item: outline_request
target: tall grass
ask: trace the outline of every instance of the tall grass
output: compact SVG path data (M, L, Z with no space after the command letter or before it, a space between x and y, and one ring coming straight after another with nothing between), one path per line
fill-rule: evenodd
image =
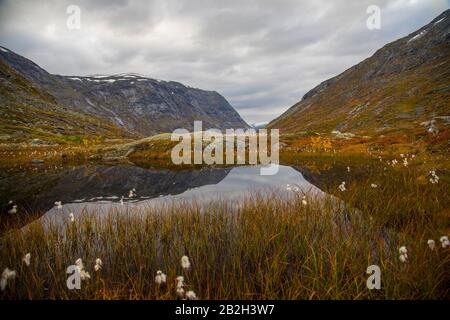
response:
M195 204L185 207L174 204L162 211L150 209L134 214L121 214L110 211L105 217L87 212L74 222L67 221L63 226L41 219L21 230L9 233L1 240L0 265L17 271L17 275L0 295L4 299L177 299L175 277L182 275L188 288L195 291L200 299L438 299L449 298L450 264L449 248L443 249L438 242L443 230L436 224L419 220L414 228L408 228L409 221L403 221L404 227L395 229L359 210L353 210L333 200L307 199L307 205L303 204L299 196L286 201L273 194L270 198L254 195L238 207L222 202L211 203L206 209ZM83 282L80 290L69 290L66 285L66 268L82 257L86 269L91 275L91 279ZM369 290L366 286L366 268L374 263L381 268L382 290ZM158 269L167 274L167 285L160 287L153 281ZM186 254L192 262L192 269L188 272L182 270L179 259ZM408 261L404 264L399 260L398 247L405 245L408 249ZM103 267L99 272L94 271L95 258L102 258ZM23 255L31 252L31 264L27 267L22 261ZM436 248L431 251L426 242L430 237L436 240ZM411 201L413 206L422 201L421 197ZM444 219L441 215L429 219ZM370 213L383 214L381 210Z
M20 230L9 224L10 231L0 238L0 271L6 268L16 271L16 276L0 294L0 299L177 299L175 277L183 275L188 289L193 290L200 299L448 299L450 295L450 247L442 248L439 238L450 233L450 206L448 164L417 158L405 167L400 164L392 167L386 161L366 156L327 155L313 154L284 158L285 162L314 173L314 183L333 196L323 199L307 198L304 206L301 193L288 200L275 195L265 196L255 195L238 204L222 201L211 203L207 206L192 203L184 206L175 203L161 210L151 208L126 214L112 211L104 215L87 211L73 223L69 220L62 224L41 219ZM81 290L69 290L66 285L68 265L73 265L80 257L92 279L82 282ZM370 290L366 287L367 267L374 264L381 268L381 290ZM158 269L167 274L167 285L159 286L154 281ZM436 185L429 182L428 171L437 166L440 180ZM182 270L179 259L186 254L193 265L189 272ZM406 245L408 256L406 263L400 262L398 248ZM103 268L95 273L94 268L96 258L103 260ZM27 267L21 258L31 252L31 264ZM347 191L341 192L337 186L346 180ZM427 244L430 238L437 243L433 251Z

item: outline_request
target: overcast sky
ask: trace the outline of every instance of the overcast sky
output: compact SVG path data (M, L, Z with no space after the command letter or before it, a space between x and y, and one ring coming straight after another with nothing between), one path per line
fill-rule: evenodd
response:
M110 74L129 72L141 73L153 78L178 81L191 86L219 92L232 104L246 121L251 123L271 120L301 99L302 95L321 82L341 72L371 55L384 44L413 32L450 7L450 0L313 0L259 1L245 0L197 1L193 0L151 1L115 0L93 1L74 0L66 1L8 1L0 0L0 44L32 60L51 73L70 75ZM381 7L381 30L370 30L366 27L367 7L372 4ZM81 9L81 29L69 29L66 24L68 16L66 9L72 3Z

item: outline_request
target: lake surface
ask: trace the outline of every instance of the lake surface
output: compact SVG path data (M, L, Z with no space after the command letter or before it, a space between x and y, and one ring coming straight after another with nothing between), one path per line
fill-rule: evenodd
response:
M99 165L73 167L52 171L42 171L36 170L35 174L21 176L13 175L2 179L2 186L8 185L9 196L17 196L11 200L21 199L30 206L29 211L38 209L45 212L44 217L67 217L71 212L76 216L81 214L83 210L103 214L112 210L137 212L148 207L156 207L174 203L182 204L194 201L199 205L211 203L213 201L225 201L231 205L235 205L244 199L256 194L263 196L275 193L280 196L288 198L296 193L307 193L311 196L320 196L324 194L321 190L307 181L300 172L290 166L280 166L278 173L269 177L260 175L261 166L242 166L230 168L219 168L207 167L196 170L184 170L176 171L160 169L149 169L133 166L108 166ZM62 201L62 209L55 206L55 201ZM8 201L3 194L2 202ZM130 190L135 194L130 198Z

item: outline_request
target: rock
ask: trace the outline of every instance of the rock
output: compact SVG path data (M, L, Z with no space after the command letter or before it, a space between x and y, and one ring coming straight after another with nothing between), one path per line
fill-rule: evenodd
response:
M34 146L40 145L44 145L46 143L43 140L39 139L33 139L30 144Z
M52 141L44 141L40 139L36 139L38 138L34 139L29 143L34 146L45 145L58 145Z
M14 132L13 137L16 138L20 138L26 136L25 132L21 130Z
M331 133L337 138L349 139L354 137L356 136L352 133L348 132L343 133L337 130L333 130Z

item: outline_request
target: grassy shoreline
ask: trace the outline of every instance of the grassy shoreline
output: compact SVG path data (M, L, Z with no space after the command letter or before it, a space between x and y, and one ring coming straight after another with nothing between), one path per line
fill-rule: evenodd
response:
M308 198L306 206L300 194L295 200L285 201L275 196L245 202L238 212L232 212L226 203L214 203L205 211L194 205L182 208L175 205L162 212L147 211L140 215L118 215L113 212L102 223L91 212L72 223L68 220L62 236L54 225L47 232L40 221L36 222L24 231L12 231L0 240L0 267L15 270L17 275L0 294L0 299L177 299L175 278L180 275L184 276L187 290L194 290L199 299L446 299L450 297L449 286L450 247L442 248L439 238L448 234L450 229L448 189L449 185L448 177L443 174L438 184L430 184L420 168L396 166L384 171L384 164L372 165L373 173L347 179L347 191L341 192L335 182L326 185L325 191L335 194L346 203L347 207L338 208L330 203ZM68 290L66 286L66 268L78 259L82 260L92 279L82 282L82 290ZM382 290L370 290L366 289L367 267L373 264L379 265L382 273ZM167 284L160 288L154 281L158 269L167 274ZM180 265L180 257L188 255L192 263L192 271L184 272ZM400 262L398 249L405 245L408 251L408 261ZM97 257L103 260L103 268L95 273L94 266ZM28 268L21 260L28 251L31 255L31 263ZM430 239L436 240L436 247L432 251L426 242ZM320 170L331 170L325 164ZM376 188L370 187L373 182L378 183Z
M194 204L183 208L175 205L158 212L149 210L139 215L119 215L112 211L102 223L91 211L72 224L68 219L62 236L55 225L45 228L39 219L24 229L19 228L42 213L35 212L0 221L9 231L0 238L0 271L8 268L16 272L15 279L9 281L4 291L0 291L0 299L177 299L175 278L180 275L185 278L186 290L194 290L199 299L450 299L449 248L442 248L439 238L450 234L450 178L445 154L417 151L403 154L366 149L367 145L359 146L358 152L330 149L326 141L312 140L316 143L302 147L291 144L281 150L281 163L295 167L313 184L342 200L347 207L337 208L326 201L306 198L306 206L301 195L292 201L285 201L275 196L244 202L237 213L226 203L214 203L205 211ZM93 146L42 146L13 149L0 149L1 158L0 165L7 167L14 163L14 170L35 172L47 166L59 167L71 163L92 163L89 157L105 147ZM171 143L150 141L148 146L131 154L130 159L143 166L173 168L168 163ZM80 257L92 279L82 282L82 290L68 290L66 268L74 263ZM367 267L373 264L381 266L382 290L367 290ZM159 269L167 275L167 285L160 287L153 281ZM192 262L192 269L189 273L182 270L179 259L186 254ZM398 249L405 245L409 254L406 262L400 261ZM45 156L45 163L39 167L33 166L30 160ZM94 266L96 258L103 260L103 268L95 273ZM440 182L430 183L431 170L436 170ZM28 252L32 258L29 267L21 260ZM426 242L432 238L437 246L432 251ZM338 189L341 182L346 182L345 192Z

